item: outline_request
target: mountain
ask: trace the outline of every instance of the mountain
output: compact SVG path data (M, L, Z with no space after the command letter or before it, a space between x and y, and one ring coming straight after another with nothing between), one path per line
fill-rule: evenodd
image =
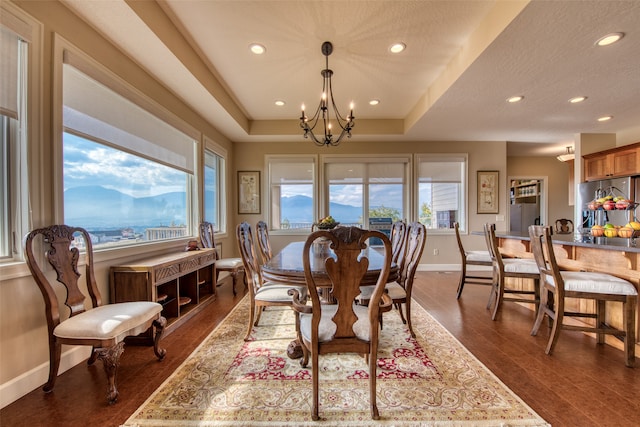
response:
M152 227L186 223L186 194L182 192L172 192L150 197L135 198L115 190L107 189L101 186L81 186L67 189L64 193L65 222L71 225L78 224L90 230L101 229L111 229L127 227Z
M309 223L313 221L313 198L306 196L297 195L290 197L282 197L281 203L282 220L287 220L291 223ZM361 220L362 214L362 208L354 206L346 205L332 202L330 205L330 213L338 222L345 223L356 223Z
M67 189L64 193L65 223L72 225L79 225L89 230L106 229L115 229L127 227L140 228L186 224L186 196L184 192L172 192L149 197L136 198L117 191L99 186L80 186ZM291 197L283 197L281 201L281 210L283 217L291 223L311 223L313 219L313 199L306 196L295 196ZM351 223L356 223L361 219L362 209L358 207L336 203L330 203L330 214L338 221L344 224Z

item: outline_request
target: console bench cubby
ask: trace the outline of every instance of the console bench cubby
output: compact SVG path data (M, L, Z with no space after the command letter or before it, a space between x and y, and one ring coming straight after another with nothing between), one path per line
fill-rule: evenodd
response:
M138 260L126 265L116 265L110 267L110 299L112 303L136 301L155 301L163 305L162 315L167 319L166 335L214 300L216 296L215 275L215 249L206 248L194 251L175 253ZM132 340L137 341L152 342L152 334L149 330Z

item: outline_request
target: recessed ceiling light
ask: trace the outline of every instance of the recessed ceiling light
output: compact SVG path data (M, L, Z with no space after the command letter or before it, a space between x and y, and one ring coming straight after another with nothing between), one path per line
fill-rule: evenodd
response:
M524 96L520 96L521 95L517 96L513 96L507 99L507 102L512 103L514 103L522 101L524 98Z
M614 117L612 116L602 116L604 117L599 117L597 120L600 122L602 122L610 120Z
M584 101L588 98L585 96L578 96L570 99L569 100L570 103L579 103Z
M610 45L618 41L622 38L624 37L624 33L620 32L616 32L618 33L611 33L604 36L597 40L595 44L598 46L605 46Z
M369 104L373 106L375 106L379 104L380 102L380 100L378 99L373 99L369 101Z
M275 103L276 106L284 106L286 104L285 101L281 100L276 100Z
M389 49L391 53L399 53L405 50L406 49L406 45L403 43L395 43L391 45Z
M262 45L257 43L253 43L249 45L251 52L257 55L260 55L266 52L266 48Z

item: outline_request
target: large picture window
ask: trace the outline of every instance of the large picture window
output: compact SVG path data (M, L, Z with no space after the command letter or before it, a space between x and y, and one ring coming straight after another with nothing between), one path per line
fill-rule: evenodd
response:
M324 188L316 190L316 182L320 182L315 166L316 161L314 156L267 157L270 230L309 230L320 217L330 215L342 225L355 225L367 228L380 228L380 223L385 230L390 228L390 222L406 219L409 189L408 182L410 166L410 155L403 157L390 158L386 156L365 158L349 156L331 156L322 158Z
M467 158L466 154L419 154L417 158L417 210L416 214L419 221L429 229L453 229L455 222L459 222L462 230L466 230L466 206Z
M329 214L337 221L345 225L356 225L370 228L374 225L386 225L399 220L406 220L407 188L410 156L394 158L386 157L361 158L337 157L328 157L323 159L325 174L326 187L328 192L328 205L323 207L325 214Z
M97 248L179 238L192 234L190 196L195 164L195 140L66 62L63 66L63 122L64 126L63 153L64 221L70 225L83 227L89 231Z

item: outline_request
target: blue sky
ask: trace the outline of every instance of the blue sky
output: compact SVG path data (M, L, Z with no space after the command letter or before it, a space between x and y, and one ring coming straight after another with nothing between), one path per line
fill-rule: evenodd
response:
M71 134L64 133L64 188L92 185L98 185L136 197L152 196L165 193L185 190L185 173L169 167L84 139Z

